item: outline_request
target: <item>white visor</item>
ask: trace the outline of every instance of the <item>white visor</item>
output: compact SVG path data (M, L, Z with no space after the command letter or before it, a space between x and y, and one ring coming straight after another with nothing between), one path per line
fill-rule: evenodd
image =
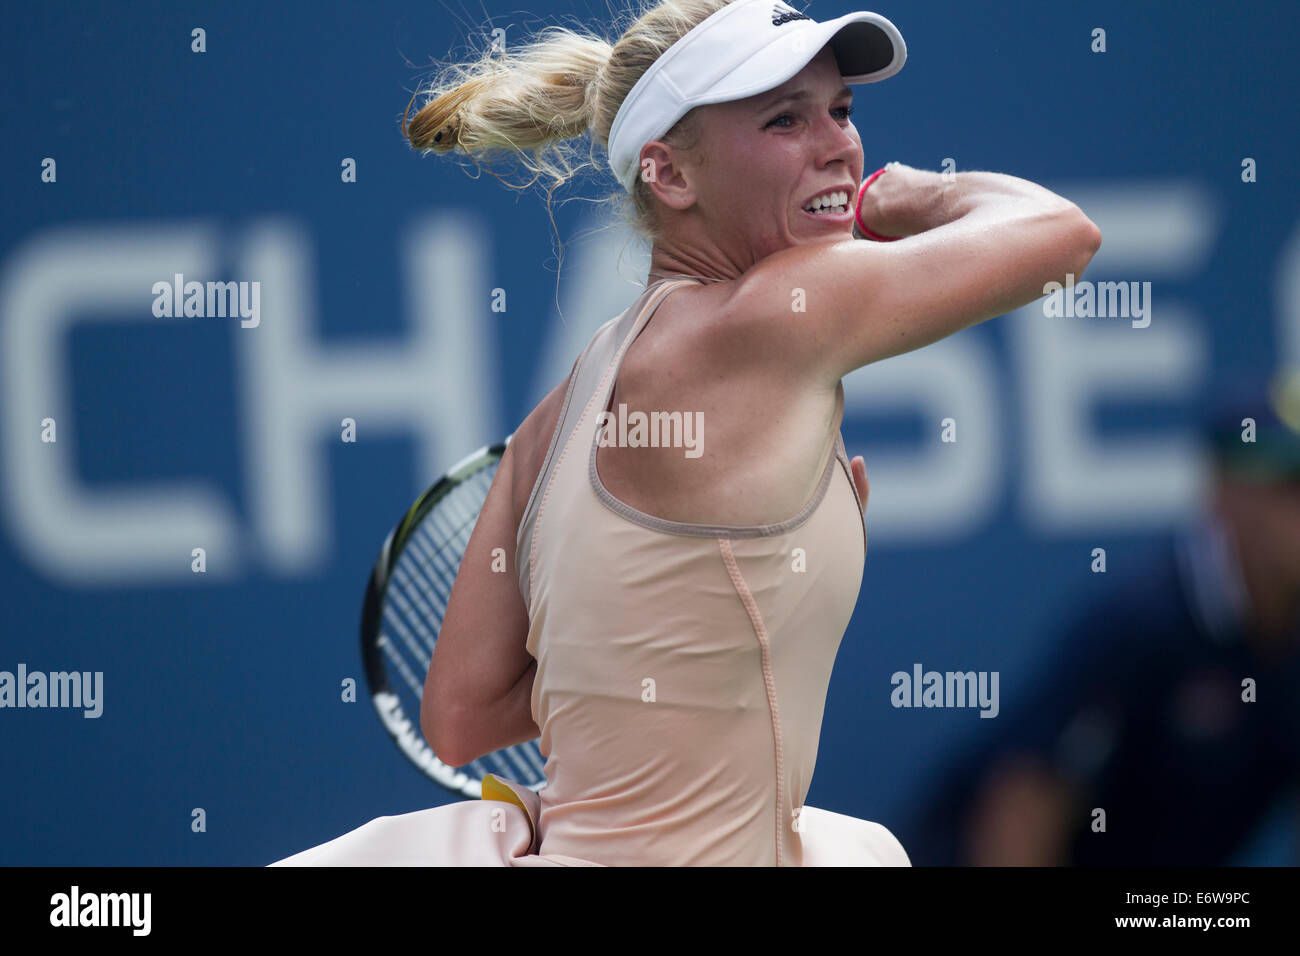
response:
M630 193L639 171L640 153L645 144L666 134L680 119L696 106L742 99L775 88L795 76L830 42L845 84L859 84L880 81L900 71L906 59L906 48L899 30L887 19L873 12L860 11L819 23L780 0L735 0L690 30L658 58L636 83L618 110L609 138L608 154L612 172Z

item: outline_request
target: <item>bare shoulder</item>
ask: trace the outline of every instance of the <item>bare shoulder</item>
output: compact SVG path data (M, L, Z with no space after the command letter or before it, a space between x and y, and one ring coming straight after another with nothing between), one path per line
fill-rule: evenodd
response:
M642 410L680 409L708 422L708 452L700 462L669 449L624 448L614 444L597 451L596 470L607 493L630 507L672 521L711 524L769 524L783 521L799 510L816 490L838 421L838 382L826 384L791 359L771 325L798 322L801 316L747 300L744 275L738 280L682 287L670 293L627 351L608 405Z
M752 375L785 394L812 388L829 394L838 380L822 374L807 361L810 343L819 337L815 325L808 321L809 303L805 288L790 280L785 269L770 256L736 278L701 288L683 290L688 294L674 303L671 295L663 308L689 317L679 332L679 341L687 345L682 358L699 360L715 374Z

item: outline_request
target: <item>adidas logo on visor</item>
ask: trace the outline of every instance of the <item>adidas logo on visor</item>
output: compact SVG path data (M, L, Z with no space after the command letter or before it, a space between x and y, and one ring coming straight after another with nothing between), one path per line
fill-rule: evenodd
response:
M811 18L805 14L797 11L783 4L779 3L773 6L772 20L773 26L779 26L785 23L801 19L806 20L811 20Z

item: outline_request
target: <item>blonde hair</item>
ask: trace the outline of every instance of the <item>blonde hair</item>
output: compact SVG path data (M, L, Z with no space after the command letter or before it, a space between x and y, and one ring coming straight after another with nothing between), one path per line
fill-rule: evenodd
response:
M528 45L499 51L491 46L471 62L446 65L424 92L427 102L409 121L403 116L402 131L414 149L439 153L456 151L488 167L489 173L510 188L525 190L544 177L550 180L547 192L548 210L552 193L586 168L596 168L595 147L607 151L611 128L620 105L640 77L670 46L710 15L728 5L733 0L663 0L617 18L616 25L634 17L612 45L598 34L559 26L544 27ZM629 195L621 186L605 200L616 202L621 217L632 231L653 243L660 235L652 192L639 175ZM492 171L487 161L494 153L506 153L534 174L529 183L509 183ZM685 116L662 139L689 153L699 144L694 111ZM591 139L586 162L580 162L580 149L569 141L590 131Z

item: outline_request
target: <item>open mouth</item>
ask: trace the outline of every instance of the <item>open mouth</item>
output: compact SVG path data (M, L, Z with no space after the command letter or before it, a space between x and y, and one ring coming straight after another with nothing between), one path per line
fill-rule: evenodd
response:
M845 190L838 190L829 192L817 197L802 208L804 212L817 217L832 219L842 218L848 216L850 212L849 203L849 193Z

